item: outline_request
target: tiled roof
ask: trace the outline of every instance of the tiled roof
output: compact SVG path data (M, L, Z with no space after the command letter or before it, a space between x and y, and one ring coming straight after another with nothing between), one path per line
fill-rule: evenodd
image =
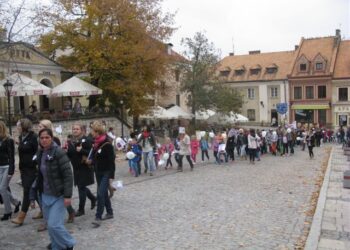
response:
M329 37L323 37L306 39L302 38L294 63L293 68L291 75L292 77L301 76L317 76L328 75L333 73L336 55L338 46L337 46L339 41L337 36L331 36ZM314 59L319 55L326 60L326 66L325 71L319 72L314 71ZM310 71L303 73L299 72L299 66L298 59L304 56L310 63Z
M287 75L291 72L291 67L293 64L294 55L295 51L284 51L280 52L273 52L256 54L242 55L227 56L220 61L219 72L228 67L232 69L230 73L224 80L230 82L258 81L265 80L265 81L274 80L283 80L287 79ZM272 73L268 73L265 68L269 68L273 65L277 67L277 71ZM259 69L260 67L261 71L257 74L253 74L249 71L252 69ZM236 70L241 70L244 69L244 74L236 74Z
M341 41L338 51L335 67L334 76L334 78L350 78L350 40L343 40L345 41Z

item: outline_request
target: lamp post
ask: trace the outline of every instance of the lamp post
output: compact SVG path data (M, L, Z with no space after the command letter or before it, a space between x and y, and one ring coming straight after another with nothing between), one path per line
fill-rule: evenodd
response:
M7 104L8 108L8 120L9 132L12 137L11 117L10 102L11 93L13 85L8 79L5 84L3 86L6 92L7 96L8 106Z
M123 141L124 139L124 129L123 126L124 128L124 123L123 108L123 102L124 104L123 100L120 101L121 107L121 134Z

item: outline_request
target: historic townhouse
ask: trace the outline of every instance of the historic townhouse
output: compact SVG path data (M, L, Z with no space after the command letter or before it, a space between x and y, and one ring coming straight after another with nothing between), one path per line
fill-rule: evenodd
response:
M221 79L226 84L240 92L244 101L241 114L248 117L251 122L259 124L270 125L272 120L288 122L288 116L278 114L276 109L277 103L288 103L289 94L287 74L290 73L292 62L294 58L295 51L289 51L265 53L260 53L260 51L250 51L248 55L231 55L224 58L220 63L219 74Z
M317 38L306 39L302 38L293 63L292 71L288 77L290 97L290 103L291 109L290 116L290 120L302 123L313 123L322 126L332 126L332 115L331 111L332 99L332 78L334 73L336 57L341 39L339 30L336 31L336 36Z
M16 72L31 78L51 88L56 86L61 83L61 73L63 69L62 67L39 51L33 46L23 42L9 43L0 41L0 80ZM50 99L46 96L26 96L22 97L15 97L11 98L12 106L14 109L15 114L22 112L26 112L33 99L35 100L38 106L39 110L43 111L44 110L54 109L60 107L61 100L52 98ZM6 100L6 98L2 98L0 102L0 112L4 111ZM4 86L0 86L1 89Z
M344 126L350 126L350 100L349 96L350 86L350 40L345 41L341 41L339 47L335 65L335 67L332 84L332 117L333 127Z

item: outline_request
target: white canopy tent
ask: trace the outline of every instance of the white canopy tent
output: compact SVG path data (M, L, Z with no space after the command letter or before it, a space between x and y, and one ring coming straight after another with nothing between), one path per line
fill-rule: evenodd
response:
M207 122L212 123L235 123L239 122L241 123L248 122L249 120L248 118L240 114L235 114L237 113L230 112L230 114L229 115L225 115L220 113L217 113L213 115L208 118Z
M192 119L193 115L185 111L180 107L176 105L175 105L168 109L168 110L172 115L174 118L175 119L181 119L179 118L188 119Z
M175 118L173 114L167 110L159 106L154 106L147 114L143 115L140 116L141 119L165 119L163 120L169 119L173 119Z
M197 111L196 114L196 119L199 120L206 120L211 116L215 114L216 112L212 110L207 110L203 111Z
M13 85L12 91L11 92L11 96L29 96L46 95L50 95L52 89L26 76L22 75L18 73L13 73L8 79ZM0 97L6 97L7 95L5 90L3 86L6 82L7 80L6 78L0 81Z
M59 85L52 89L51 95L54 97L61 96L84 96L97 95L101 95L102 93L102 89L98 88L95 86L87 82L82 80L77 77L74 76L60 84Z

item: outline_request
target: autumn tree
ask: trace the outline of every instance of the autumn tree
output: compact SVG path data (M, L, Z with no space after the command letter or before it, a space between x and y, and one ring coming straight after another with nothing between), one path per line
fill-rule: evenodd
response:
M217 71L219 64L219 54L212 42L211 44L204 34L198 31L193 38L186 38L182 40L182 44L185 46L186 50L184 53L188 60L179 66L182 70L184 76L182 80L182 90L189 94L188 104L191 108L192 113L194 117L192 123L195 127L196 120L195 115L196 111L211 109L226 115L231 111L238 112L242 105L242 99L239 93L233 89L229 88L222 83L217 75Z
M43 14L46 18L44 25L52 26L52 30L41 37L41 48L52 56L58 56L57 51L64 51L69 53L56 59L65 67L75 72L88 72L91 79L91 83L102 88L105 96L117 106L120 100L124 100L124 105L129 111L131 115L138 115L146 111L150 103L148 97L153 95L156 90L156 81L165 71L168 60L166 53L166 47L162 42L170 36L173 30L170 26L172 22L172 15L162 13L160 7L160 0L58 0Z

